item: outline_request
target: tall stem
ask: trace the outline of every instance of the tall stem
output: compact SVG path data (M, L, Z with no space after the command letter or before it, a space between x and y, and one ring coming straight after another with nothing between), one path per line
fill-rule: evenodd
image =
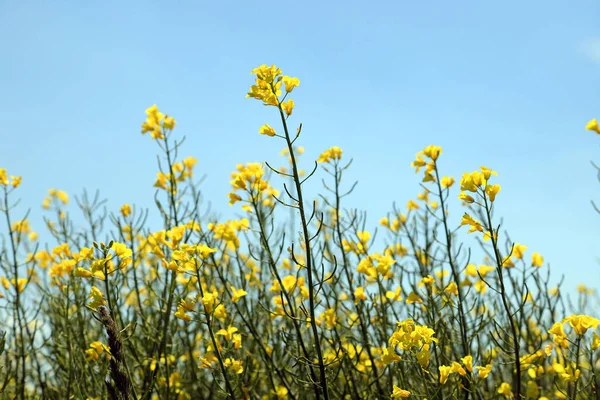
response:
M292 169L296 192L298 200L298 209L300 214L306 257L306 262L307 276L309 295L309 312L311 320L311 328L319 367L320 375L319 384L322 388L324 400L329 400L328 388L325 368L316 321L315 312L315 300L313 276L313 267L311 247L307 220L304 207L302 188L292 142L289 133L284 112L279 103L278 107L285 134L285 138L288 148L292 165Z
M486 214L488 230L490 234L496 262L496 268L500 286L500 292L502 303L510 325L515 357L515 372L513 376L513 381L516 393L515 398L520 399L521 397L521 368L519 342L518 331L513 317L510 308L507 297L503 274L503 261L498 248L497 239L492 224L490 208L490 204L488 202L486 193L484 191L483 197Z
M19 284L19 273L17 255L17 244L14 237L14 232L11 226L11 222L9 210L8 193L6 185L4 188L4 208L5 216L8 228L11 247L12 263L13 271L15 282L14 286L16 291L14 306L14 312L16 315L17 326L13 323L13 332L15 336L15 344L19 346L19 356L17 360L17 389L21 399L25 399L25 384L26 370L25 349L23 329L23 322L21 316L21 304ZM21 378L18 377L18 367L21 366Z

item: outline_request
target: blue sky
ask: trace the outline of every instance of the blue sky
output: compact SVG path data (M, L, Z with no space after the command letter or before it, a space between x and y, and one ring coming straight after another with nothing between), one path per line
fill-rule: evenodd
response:
M32 208L32 224L41 230L41 202L50 186L75 194L99 188L112 211L127 202L152 207L157 147L139 132L145 109L154 103L178 120L176 134L188 137L181 156L192 155L199 159L197 169L208 174L203 189L215 209L231 215L227 202L229 175L237 162L277 160L282 142L257 134L260 124L278 124L275 112L244 96L252 81L250 70L262 63L276 63L286 74L299 77L302 85L293 93L297 105L291 123L304 122L302 141L308 161L329 146L338 145L355 160L350 176L360 182L348 205L368 210L373 227L395 201L403 205L419 191L418 178L409 166L416 152L432 142L444 148L440 164L445 174L457 176L486 164L499 172L502 189L496 204L513 239L543 254L555 272L567 274L566 285L598 283L600 218L590 206L590 199L600 200L600 190L590 160L600 161L600 138L582 129L588 120L600 116L600 5L597 1L413 2L398 1L290 2L157 2L75 1L29 2L0 0L0 44L3 50L0 72L1 166L23 177L21 210ZM453 216L457 224L463 210L455 207Z

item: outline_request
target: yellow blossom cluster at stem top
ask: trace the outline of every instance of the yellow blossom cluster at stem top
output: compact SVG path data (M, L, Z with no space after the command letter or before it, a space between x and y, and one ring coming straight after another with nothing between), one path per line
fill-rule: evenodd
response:
M166 132L173 130L176 124L176 122L174 118L164 114L160 112L157 106L153 105L146 110L147 117L146 121L142 125L142 134L150 132L152 139L164 139L166 135Z
M595 119L590 120L586 125L586 129L594 132L598 134L600 134L600 126L598 120L594 118Z
M330 163L335 161L336 160L340 160L342 157L342 150L339 146L334 146L322 152L317 160L317 162L322 163Z
M251 86L250 90L246 96L252 98L262 101L265 106L273 106L278 108L282 114L288 117L292 114L295 104L293 100L286 97L301 83L298 78L282 75L281 69L275 66L261 65L250 72L256 76L255 84ZM276 136L277 134L274 128L267 124L259 127L259 133L268 136ZM282 84L284 87L285 94L281 91Z
M265 176L265 171L263 165L259 163L249 163L245 164L238 164L235 171L231 174L231 181L232 191L228 194L230 206L238 202L243 202L242 210L251 213L255 212L254 207L259 203L264 207L271 208L275 206L275 199L280 195L279 191L271 186Z
M18 176L8 175L6 168L0 168L0 186L2 186L6 187L11 186L12 188L16 188L20 186L22 180L22 176Z

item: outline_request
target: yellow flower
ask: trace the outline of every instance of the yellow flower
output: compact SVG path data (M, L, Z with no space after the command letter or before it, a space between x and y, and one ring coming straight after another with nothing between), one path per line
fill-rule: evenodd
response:
M6 168L0 168L0 185L7 186L9 185L9 179ZM16 188L20 186L22 180L22 176L12 176L11 174L10 179L10 185L14 188Z
M409 200L407 203L407 210L409 211L419 209L419 205L413 200Z
M419 153L416 155L416 159L411 164L411 166L415 168L416 171L414 172L419 172L421 167L423 167L427 165L425 161L421 158L421 153Z
M164 134L162 128L166 130L172 130L176 123L174 118L164 114L160 112L157 106L154 105L145 110L147 117L146 121L142 124L142 128L141 133L144 134L150 132L151 137L156 140L164 138Z
M166 129L171 130L175 127L176 123L175 119L174 118L166 115L163 121L163 127Z
M231 325L229 325L227 329L221 329L215 333L217 334L215 335L223 336L226 341L230 341L232 340L235 333L238 332L238 328Z
M329 163L333 160L337 160L341 159L342 155L342 150L339 146L334 146L329 149L324 151L319 157L317 161L317 162L322 163Z
M293 100L291 99L290 99L280 104L282 108L283 109L287 116L289 116L292 114L295 104Z
M242 361L233 359L234 358L228 358L224 360L224 365L229 368L235 373L237 374L241 374L244 370L243 366Z
M367 300L367 297L364 291L364 288L362 287L357 287L354 293L356 301L363 301Z
M278 400L284 400L288 398L288 394L289 392L287 388L283 386L277 386L274 392L274 393Z
M563 323L568 322L574 330L577 335L584 335L590 327L594 329L600 325L600 320L587 315L572 315L564 319Z
M552 366L552 368L557 375L563 380L567 382L574 382L578 380L581 372L580 369L574 369L572 365L567 365L566 367L556 361Z
M451 366L451 372L460 374L462 376L466 375L466 372L464 368L458 362L454 361Z
M469 204L473 203L476 200L471 196L469 195L464 192L461 192L458 197L461 200Z
M390 337L388 343L391 349L397 349L404 351L408 351L415 355L420 365L424 368L428 367L430 355L430 344L434 342L438 343L438 339L434 337L436 331L424 325L416 325L413 319L408 319L402 322L397 322L397 328Z
M513 247L513 249L512 256L518 259L522 259L524 255L524 253L528 248L528 247L519 243L515 243L515 244Z
M89 298L93 300L90 302L89 307L95 309L101 306L106 305L106 301L104 297L102 292L96 287L92 285L91 290L89 297Z
M500 185L498 184L493 184L495 185L490 185L486 186L485 191L489 198L492 203L494 201L496 196L501 189Z
M92 272L80 267L79 267L75 269L74 275L78 277L88 278L92 276Z
M9 179L6 168L0 168L0 185L7 186L8 186L9 182Z
M256 76L255 85L252 85L246 97L262 100L264 105L271 106L279 106L279 100L278 98L281 94L281 89L282 81L281 70L274 65L268 66L263 64L250 72ZM294 81L293 83L299 84L299 81ZM290 92L294 88L291 86Z
M116 256L123 258L127 258L132 256L132 250L127 248L125 244L117 242L113 242L112 249L113 250L114 250Z
M328 308L321 314L319 319L323 320L328 328L334 328L337 324L337 314L334 308Z
M488 364L484 367L485 366L480 366L476 367L478 370L478 377L482 379L484 379L488 377L491 372L492 368L492 364Z
M493 175L497 176L498 175L497 172L493 171L490 169L484 166L482 166L480 167L484 180L485 178L485 181L489 180L490 176Z
M512 398L514 396L511 387L509 383L503 382L500 386L497 391L497 393L502 394L506 397L508 398Z
M188 171L192 171L195 165L198 161L196 158L189 156L184 159L183 160L182 162L184 166Z
M455 282L450 282L450 283L444 290L447 294L451 294L457 296L458 294L458 288Z
M63 204L67 204L69 203L69 199L68 194L64 191L60 190L56 190L55 193L55 197L59 199Z
M577 291L585 295L591 295L595 293L595 290L587 287L583 284L579 284L578 286L577 284Z
M394 301L398 301L402 300L401 293L401 287L399 286L394 290L396 291L387 291L385 297L390 300Z
M476 183L474 179L474 176L479 172L474 172L473 174L465 173L462 176L460 184L461 186L461 191L477 192L478 185Z
M453 177L445 176L443 177L442 178L440 183L443 188L448 188L452 186L455 182L455 180Z
M435 281L435 279L433 276L429 275L423 277L419 283L419 287L424 286L432 286Z
M17 188L21 184L22 178L21 176L11 176L11 186L12 184L13 188Z
M202 298L202 302L205 308L208 313L211 313L217 304L218 302L218 293L216 292L206 292Z
M130 215L132 211L132 209L130 205L128 204L123 204L125 205L121 206L120 211L124 218Z
M109 356L110 352L109 348L105 345L102 343L98 341L93 341L95 342L90 343L89 347L90 348L86 350L86 357L88 361L97 361L99 358L99 356L106 352L106 355Z
M473 359L471 355L464 356L461 360L467 370L467 371L472 372L473 370L473 368L472 363Z
M235 287L231 286L232 294L232 300L235 304L241 297L243 297L247 295L247 293L245 290L241 289L236 289Z
M484 281L480 280L477 280L474 285L474 287L477 293L484 294L487 290L487 285Z
M569 342L567 339L562 322L556 322L548 331L549 333L554 335L553 338L553 342L557 345L563 348L569 348Z
M371 237L371 236L370 232L366 231L360 231L356 234L360 242L364 246L367 244Z
M598 336L594 331L593 335L592 346L592 350L595 350L599 348L600 346L600 336Z
M532 255L532 263L531 265L535 267L542 267L544 262L544 260L542 256L539 253L535 252Z
M215 317L222 321L224 321L227 317L227 311L224 305L223 304L219 304L215 309L214 314Z
M209 247L208 246L204 244L200 244L196 246L195 245L194 251L195 249L195 254L199 256L202 259L206 259L210 256L209 255L214 253L218 251L216 250L218 249Z
M381 350L381 358L382 362L386 365L388 365L393 362L397 362L401 360L401 357L395 352L394 348L387 347L383 347Z
M398 386L394 385L393 388L393 394L392 392L391 397L392 399L405 398L409 398L411 394L409 391L401 389Z
M406 300L407 305L408 304L417 303L422 303L423 301L414 291L410 293Z
M230 193L228 194L229 200L229 204L230 206L236 203L237 202L242 200L241 196L235 193Z
M18 293L22 293L24 290L28 282L28 278L19 278L19 279L15 281L15 279L11 279L10 283L13 285Z
M440 384L445 384L447 381L449 376L452 372L452 368L449 366L445 366L443 365L438 367L439 373L439 380Z
M468 264L464 272L465 272L465 274L472 277L476 277L478 276L477 271L477 267L473 264Z
M433 160L434 161L436 161L439 156L442 152L442 148L440 146L430 145L425 148L422 153L427 157Z
M179 305L183 310L188 311L192 311L195 309L196 303L196 299L192 298L185 298L180 300Z
M11 231L16 232L27 234L27 233L31 232L31 228L27 219L22 219L24 220L16 221L11 224Z
M165 174L161 172L157 172L157 178L154 184L154 188L155 187L167 190L167 184L170 180L170 174Z
M267 124L264 125L259 128L259 133L264 135L271 136L271 137L276 135L276 131L272 127Z
M180 306L178 306L176 312L174 313L175 317L182 320L186 322L188 322L192 320L192 318L190 315L186 314L185 310Z
M49 209L51 205L52 199L49 197L45 197L43 201L42 206L45 209Z
M184 272L184 269L180 267L176 261L174 260L172 260L168 262L164 259L161 259L161 262L162 266L170 270L170 271L174 271L180 273Z
M292 92L292 91L295 87L299 86L300 82L298 78L286 76L282 76L284 77L282 79L285 86L285 91L288 93Z
M467 233L471 233L475 231L483 232L483 227L480 222L479 222L472 217L467 213L465 213L462 218L460 226L467 225L471 226L471 227Z
M297 284L299 280L293 275L289 275L282 278L283 289L284 288L286 292L290 292L294 289Z
M586 125L586 130L588 130L596 132L598 134L600 134L600 127L597 119L591 119Z
M555 322L551 328L548 332L555 335L565 337L566 335L564 331L563 324L559 322Z

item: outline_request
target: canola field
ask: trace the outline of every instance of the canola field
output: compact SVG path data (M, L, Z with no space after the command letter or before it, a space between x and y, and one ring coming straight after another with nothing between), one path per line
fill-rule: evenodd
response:
M503 173L485 165L456 177L445 175L443 148L430 144L405 163L415 170L417 197L389 210L381 210L377 226L367 226L365 213L345 208L355 182L345 179L353 165L340 147L325 149L309 171L299 168L304 132L295 111L294 94L303 89L299 78L285 75L277 66L261 65L253 70L246 97L268 123L255 127L257 139L279 141L287 161L283 167L268 162L239 164L231 174L229 199L216 200L237 209L241 219L218 220L202 206L197 160L187 154L175 117L154 105L147 109L139 140L155 141L159 161L154 204L163 226L149 226L148 212L130 203L104 214L100 199L85 197L75 205L87 222L83 228L73 223L71 195L51 188L42 204L46 225L43 233L34 231L28 219L15 211L22 179L18 172L0 168L0 212L2 216L0 251L0 397L8 399L259 399L263 400L396 399L599 399L600 320L593 289L579 287L579 304L572 305L559 286L550 285L551 272L542 254L511 240L502 224ZM600 134L599 122L595 118L586 125L588 132ZM320 193L308 190L305 183L322 180ZM462 215L459 226L449 221L449 215ZM460 200L460 209L449 206Z

